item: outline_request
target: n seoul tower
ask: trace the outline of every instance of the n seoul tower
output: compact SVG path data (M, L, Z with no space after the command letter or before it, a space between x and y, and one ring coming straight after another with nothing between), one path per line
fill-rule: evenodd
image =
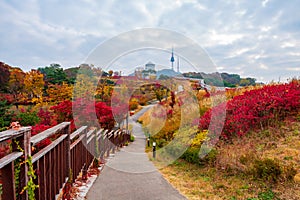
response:
M174 59L173 46L172 48L172 53L170 61L171 63L172 70L174 70L174 63L175 59Z

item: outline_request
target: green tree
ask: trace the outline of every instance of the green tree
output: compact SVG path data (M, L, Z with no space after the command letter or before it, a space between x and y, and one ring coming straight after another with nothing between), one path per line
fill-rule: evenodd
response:
M241 78L240 85L241 86L246 86L250 85L250 81L244 78L242 80Z
M79 69L79 67L72 67L74 68L69 68L64 70L64 71L66 75L67 80L69 84L74 84L76 79L77 74Z
M47 65L45 68L38 68L38 72L39 71L44 75L44 79L47 85L50 83L51 84L62 84L63 82L67 82L67 78L66 74L59 64L50 64L49 68Z
M11 120L13 116L13 113L11 112L9 112L9 108L12 106L8 104L7 101L0 101L0 128L7 127L10 125Z

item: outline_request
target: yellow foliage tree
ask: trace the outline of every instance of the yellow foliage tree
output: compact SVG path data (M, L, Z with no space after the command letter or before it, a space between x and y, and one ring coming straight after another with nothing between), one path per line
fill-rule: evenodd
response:
M24 78L25 74L21 69L17 68L14 68L10 70L10 73L8 85L8 90L9 90L12 95L13 93L14 103L18 109L18 105L21 100L20 97L22 93L24 86Z
M65 100L72 100L73 88L73 86L71 85L66 84L68 83L63 82L61 85L57 84L52 85L54 84L48 86L47 93L48 95L47 102L51 104L55 105Z
M85 74L80 74L78 75L77 75L74 87L73 93L73 97L74 99L79 98L85 98L89 99L90 97L94 97L94 96L96 92L96 81L97 83L96 77L92 76L89 76Z
M43 102L43 90L45 82L44 83L44 78L43 74L36 70L31 70L31 71L26 73L25 75L24 82L24 91L27 96L29 101L35 104L38 104Z

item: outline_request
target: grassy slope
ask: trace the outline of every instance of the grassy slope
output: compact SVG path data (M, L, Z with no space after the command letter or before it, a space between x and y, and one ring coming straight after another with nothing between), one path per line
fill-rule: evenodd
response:
M300 173L300 135L299 131L300 127L300 113L298 113L298 121L294 119L288 119L284 122L280 122L276 123L278 127L250 133L246 136L233 139L232 143L219 142L216 148L218 153L214 164L210 165L201 166L189 163L181 159L176 161L171 165L162 169L161 172L171 184L190 199L246 199L251 200L258 199L262 199L266 200L271 199L300 199L300 183L297 184L292 181L287 181L287 175L292 179L296 173ZM262 161L269 158L278 164L284 173L277 178L277 182L268 182L255 176L251 170L255 169L254 165L257 160ZM147 113L139 119L143 121L143 125L152 124L155 120L151 119L150 113ZM170 125L167 120L165 126Z
M256 133L252 133L247 137L234 139L232 144L221 143L217 148L218 154L215 166L200 166L188 163L183 160L178 160L167 167L160 170L163 176L176 188L190 199L281 199L300 199L300 185L293 182L280 180L276 183L270 184L239 172L246 172L248 167L252 165L255 158L266 158L277 159L282 167L293 166L299 174L300 170L300 122L288 120L279 128L272 128ZM240 159L243 155L247 159L248 165L241 164Z

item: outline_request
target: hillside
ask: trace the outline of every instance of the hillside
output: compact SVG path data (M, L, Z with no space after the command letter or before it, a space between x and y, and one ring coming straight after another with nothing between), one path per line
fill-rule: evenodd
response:
M256 85L256 79L248 77L246 78L241 78L240 75L236 74L220 73L218 72L209 74L201 72L202 73L193 72L189 72L187 73L183 73L184 78L185 77L201 79L204 79L205 83L210 85L219 86L232 87L241 86L245 86Z
M164 177L176 188L190 199L223 199L234 200L238 199L257 200L264 200L281 199L296 200L300 199L300 185L299 178L297 183L292 180L295 174L300 172L300 145L299 141L300 135L300 121L295 121L295 119L284 120L284 124L276 128L270 128L257 132L252 132L250 137L236 138L230 143L223 142L218 145L215 150L216 154L210 157L211 163L202 165L194 164L188 162L183 159L179 159L167 167L160 170Z
M174 156L180 147L185 145L187 149L181 156L170 165L161 169L165 177L177 188L190 199L245 199L249 200L260 199L266 200L273 199L300 199L300 145L299 141L300 115L300 80L294 80L286 84L275 84L258 87L244 88L242 92L237 89L226 90L226 100L211 107L213 101L222 97L219 93L207 95L203 90L195 91L198 98L201 115L200 119L195 119L192 127L184 128L180 131L177 129L182 128L181 115L184 104L183 100L186 94L177 94L174 107L170 107L171 98L159 105L158 109L151 110L139 119L147 130L155 129L151 135L151 140L156 142L160 152L166 152ZM212 150L203 158L199 157L200 150L204 142L210 142L214 144ZM165 154L159 154L154 162L158 166L162 166ZM212 118L217 118L221 115L226 108L226 116L224 120L215 120L213 124L209 123ZM171 148L168 144L176 140L178 145ZM220 129L222 135L216 137ZM145 151L152 151L148 147Z

